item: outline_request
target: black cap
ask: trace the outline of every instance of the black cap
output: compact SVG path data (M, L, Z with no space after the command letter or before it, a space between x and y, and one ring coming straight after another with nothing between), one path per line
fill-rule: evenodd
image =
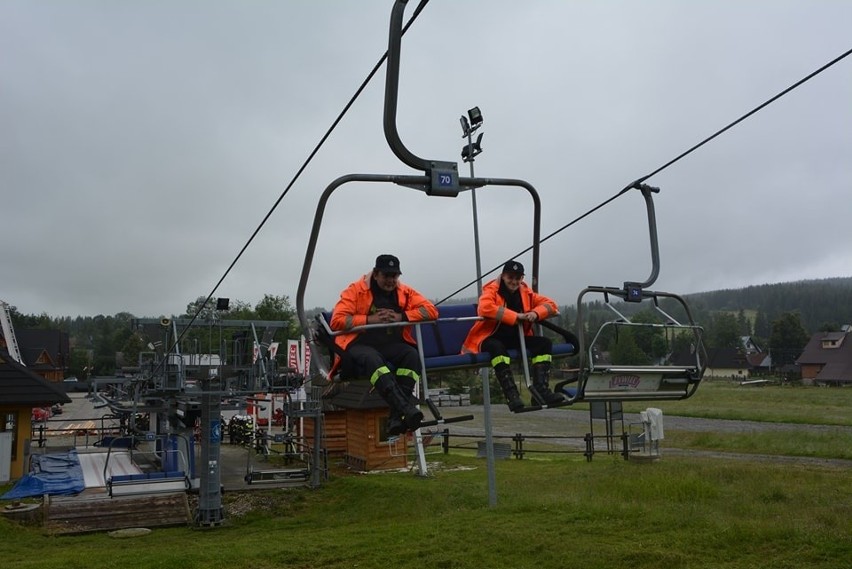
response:
M399 259L395 256L387 254L377 256L374 269L386 274L401 274Z
M514 260L506 263L503 267L502 273L514 273L524 275L524 269L523 265L519 262Z

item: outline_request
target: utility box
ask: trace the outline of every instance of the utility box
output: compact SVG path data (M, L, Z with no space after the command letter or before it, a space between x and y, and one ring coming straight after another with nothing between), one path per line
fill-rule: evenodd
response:
M630 434L631 457L656 459L661 457L660 448L660 441L664 439L663 418L663 414L661 410L657 408L649 408L644 411L640 412L640 423L631 424L631 426L637 426L641 428L641 432Z

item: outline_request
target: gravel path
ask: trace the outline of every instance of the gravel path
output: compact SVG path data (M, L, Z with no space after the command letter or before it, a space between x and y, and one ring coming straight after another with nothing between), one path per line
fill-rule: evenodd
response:
M568 408L546 409L534 412L515 414L509 412L507 407L501 404L491 406L492 424L493 432L535 434L560 434L581 435L589 431L589 414L587 410L577 410ZM732 432L741 433L775 431L800 431L804 429L815 431L852 433L852 427L821 425L813 425L683 417L671 415L663 415L664 429L698 432ZM474 415L474 420L465 422L452 424L452 431L484 432L484 412L481 404L463 407L444 407L439 409L446 418L470 414ZM624 413L625 424L640 423L639 413ZM603 420L595 420L595 431L604 429Z

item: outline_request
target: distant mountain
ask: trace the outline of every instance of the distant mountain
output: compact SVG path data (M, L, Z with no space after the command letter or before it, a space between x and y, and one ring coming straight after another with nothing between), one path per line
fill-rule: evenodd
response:
M834 278L759 285L736 289L728 289L685 295L686 300L696 314L696 320L704 320L710 313L722 311L737 312L741 311L756 313L771 322L785 312L799 312L802 323L809 332L815 332L827 324L841 325L852 324L852 276Z

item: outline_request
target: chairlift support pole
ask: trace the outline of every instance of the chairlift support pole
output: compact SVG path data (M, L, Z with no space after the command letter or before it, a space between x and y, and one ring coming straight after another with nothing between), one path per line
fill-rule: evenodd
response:
M202 434L200 474L199 500L195 515L195 523L200 526L208 527L219 525L224 521L224 514L222 504L220 451L222 435L221 420L221 378L212 379L206 378L201 382L205 387L201 396L201 422Z

